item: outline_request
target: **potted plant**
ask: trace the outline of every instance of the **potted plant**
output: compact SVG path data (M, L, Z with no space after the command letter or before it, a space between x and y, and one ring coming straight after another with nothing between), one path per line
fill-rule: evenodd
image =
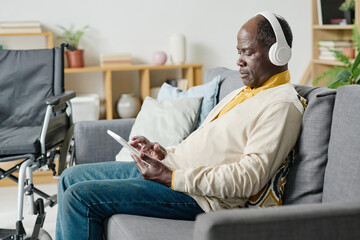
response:
M333 53L337 60L344 64L341 66L337 66L325 72L315 79L313 82L314 85L317 85L320 81L327 80L326 87L335 89L340 86L352 84L360 84L360 69L359 65L360 61L360 56L359 51L356 56L354 61L348 56L343 54L345 53L341 50L327 49ZM357 25L354 25L352 32L352 38L354 46L360 51L360 33L358 29Z
M344 12L344 16L346 20L347 24L351 24L353 23L354 15L355 4L355 0L346 0L340 5L339 10L343 11Z
M331 70L327 71L327 73L331 75L335 73L336 71L336 77L333 81L329 82L328 83L328 88L332 88L335 89L341 86L345 85L356 84L360 84L360 70L359 66L360 60L360 56L359 51L353 63L349 62L348 63L345 67L337 67ZM316 80L314 82L316 85Z
M62 26L58 27L63 30L63 31L62 35L58 37L60 39L68 43L74 47L74 50L67 50L66 53L69 68L77 68L84 67L84 50L82 49L78 49L79 42L82 37L87 29L90 27L87 25L82 28L78 30L75 29L73 24L72 26L71 24L70 28L66 28Z

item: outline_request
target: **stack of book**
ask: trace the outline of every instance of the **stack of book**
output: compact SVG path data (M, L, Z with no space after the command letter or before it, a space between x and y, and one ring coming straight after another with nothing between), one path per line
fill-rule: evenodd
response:
M108 67L113 67L125 65L131 65L131 54L127 53L104 53L100 55L100 62L101 66Z
M351 41L339 40L329 40L325 41L319 41L318 44L320 53L319 58L319 59L324 60L329 60L333 61L337 60L334 54L331 50L334 50L343 51L344 48L353 48L354 46L352 42Z
M40 22L0 22L0 33L41 33L42 31L41 25Z

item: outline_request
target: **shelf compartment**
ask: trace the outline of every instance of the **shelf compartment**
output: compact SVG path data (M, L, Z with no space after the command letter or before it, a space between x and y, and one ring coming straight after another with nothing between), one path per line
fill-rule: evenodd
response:
M314 25L313 28L315 30L352 30L354 25Z
M317 59L313 59L313 63L315 64L319 64L333 66L346 66L341 62L337 61L325 60Z
M76 73L103 72L104 84L105 97L106 119L110 120L114 118L114 113L113 115L114 108L113 101L112 72L131 71L139 71L140 89L141 100L143 100L150 95L150 70L161 70L178 69L182 70L182 76L188 80L188 87L202 84L202 64L182 64L180 65L127 65L115 67L107 67L95 66L80 68L67 68L63 71L67 74Z

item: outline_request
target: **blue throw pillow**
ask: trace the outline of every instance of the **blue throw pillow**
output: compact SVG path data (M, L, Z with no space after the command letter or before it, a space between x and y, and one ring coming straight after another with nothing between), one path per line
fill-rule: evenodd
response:
M174 99L185 96L186 97L203 97L199 119L196 128L200 126L207 116L217 103L217 96L221 79L220 74L213 79L213 80L208 83L201 85L192 87L185 91L165 83L161 87L157 98L158 100L169 99Z

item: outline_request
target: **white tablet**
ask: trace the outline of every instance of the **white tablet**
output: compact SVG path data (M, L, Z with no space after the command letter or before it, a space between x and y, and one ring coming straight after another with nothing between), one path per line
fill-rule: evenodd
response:
M128 149L129 151L133 153L140 158L140 154L138 150L131 146L127 141L117 134L111 131L112 130L107 130L107 133L112 137L124 147Z

